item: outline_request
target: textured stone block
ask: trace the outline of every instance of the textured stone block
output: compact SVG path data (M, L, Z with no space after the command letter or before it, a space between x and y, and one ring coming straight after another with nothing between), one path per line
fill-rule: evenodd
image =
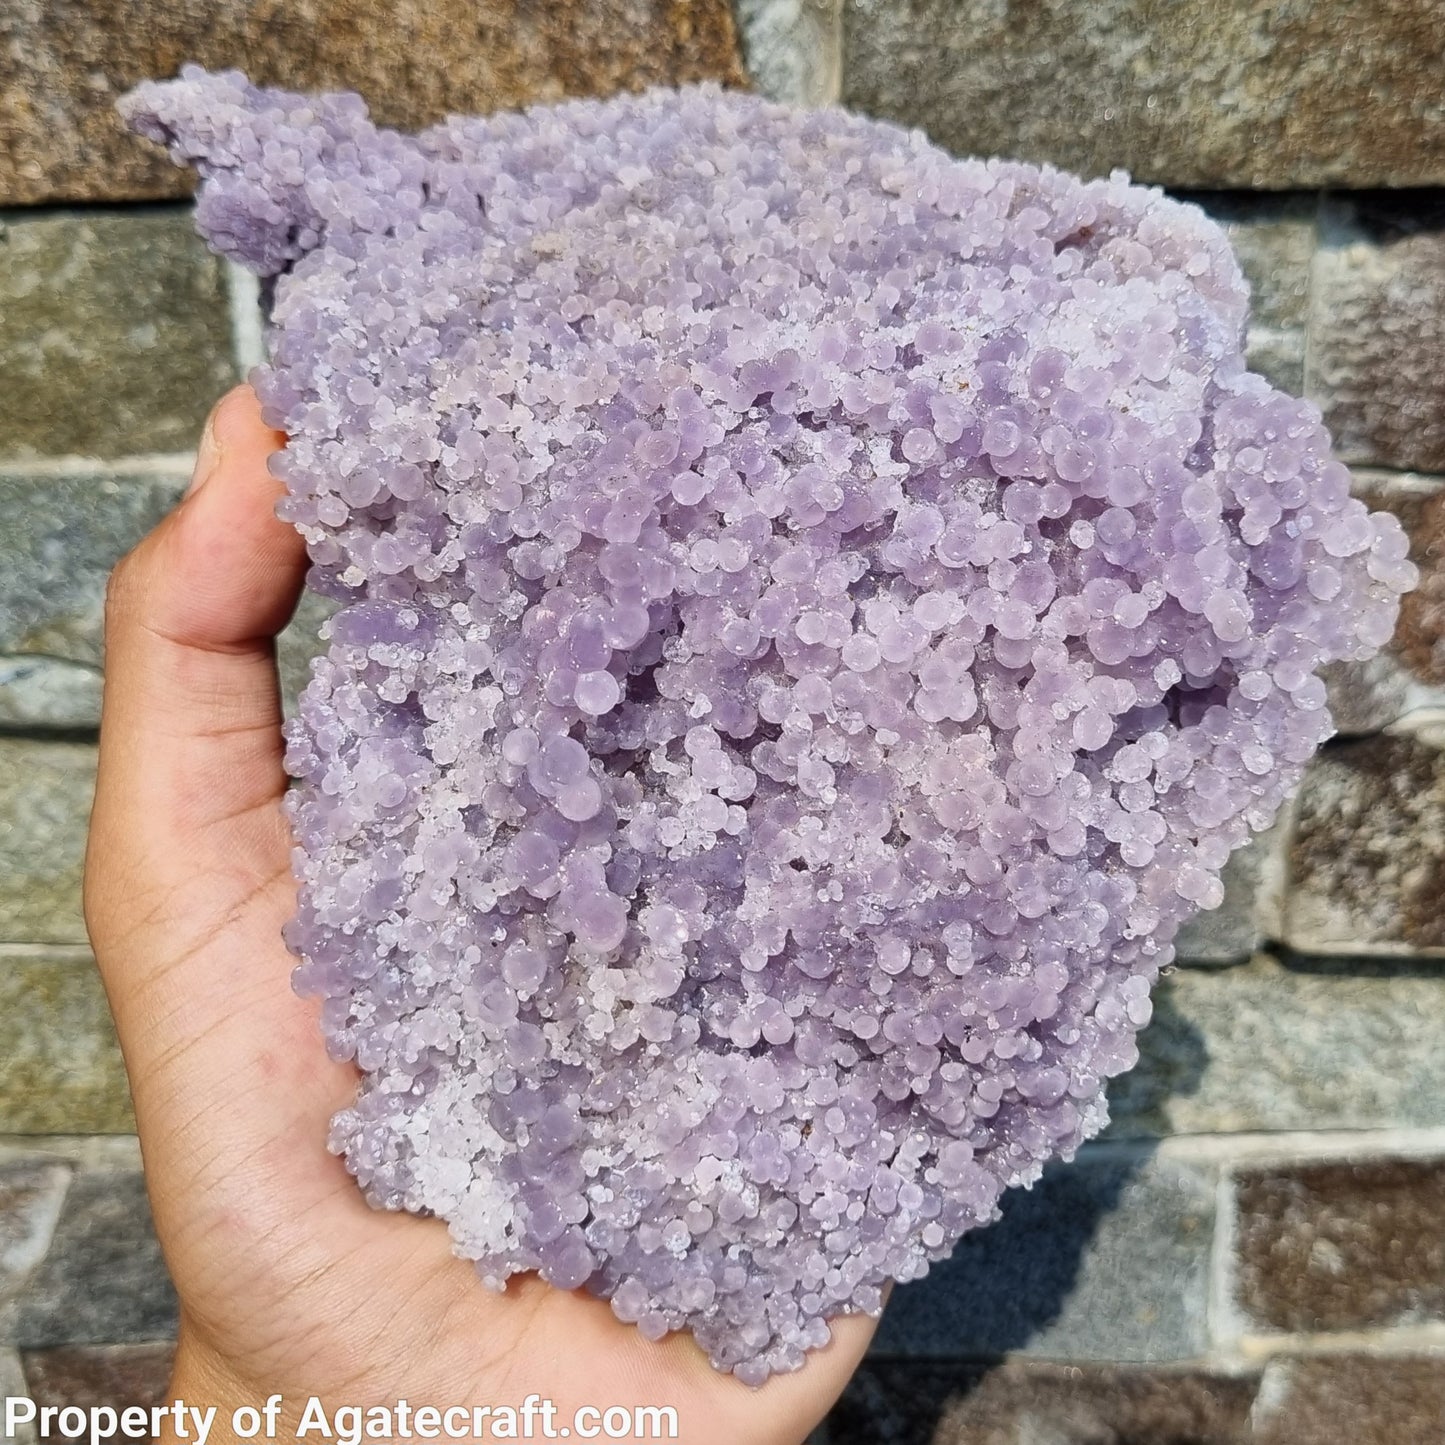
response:
M1272 1362L1267 1368L1254 1412L1251 1445L1438 1445L1445 1433L1445 1356L1398 1357L1332 1354L1320 1357Z
M1256 4L1249 0L1177 0L1164 7L1151 0L1056 0L1050 4L1007 4L997 0L847 0L844 37L844 99L870 113L921 126L951 149L1051 162L1092 175L1127 167L1137 178L1175 185L1271 189L1442 183L1445 178L1445 119L1423 99L1437 92L1441 6L1434 0L1380 0L1366 8L1341 0Z
M1180 198L1194 201L1225 228L1252 289L1246 355L1250 367L1295 396L1304 393L1311 268L1316 246L1318 200L1309 194L1247 195L1236 193L1185 193Z
M40 1158L22 1159L0 1163L0 1344L14 1341L16 1304L31 1275L44 1258L56 1228L70 1178L69 1170L62 1164Z
M26 1381L23 1374L19 1356L13 1351L0 1349L0 1398L18 1398L28 1393ZM13 1445L35 1445L37 1437L32 1424L20 1425L12 1438Z
M927 1278L895 1289L876 1340L875 1353L927 1357L987 1357L1014 1352L1078 1360L1152 1361L1190 1358L1204 1350L1208 1262L1214 1210L1213 1175L1178 1161L1132 1151L1094 1150L1072 1164L1051 1165L1035 1188L1006 1195L1000 1222L966 1236L948 1261L934 1266Z
M105 581L114 562L158 521L183 486L180 478L153 474L117 475L98 470L61 475L0 473L0 514L5 520L5 538L0 553L0 725L74 729L93 728L99 721L101 637Z
M1364 1329L1445 1321L1445 1163L1439 1160L1381 1159L1248 1169L1236 1175L1235 1282L1237 1304L1254 1329L1303 1333Z
M1440 726L1408 727L1408 722L1386 734L1340 743L1325 750L1312 762L1301 787L1289 861L1284 936L1289 945L1306 953L1440 951L1445 948L1445 742Z
M1445 471L1445 200L1438 195L1378 195L1332 200L1323 211L1310 334L1311 352L1310 391L1321 406L1339 452L1346 461L1432 472Z
M63 1347L24 1353L23 1360L24 1378L30 1394L39 1406L108 1406L118 1411L131 1407L147 1408L165 1401L175 1349L169 1341L132 1345Z
M142 1176L138 1171L95 1169L75 1174L47 1255L20 1295L14 1332L22 1348L39 1349L72 1344L109 1344L172 1339L176 1328L176 1299L153 1232Z
M107 1001L95 966L89 955L34 955L0 956L0 1018L5 1019L6 1049L0 1056L0 1133L69 1135L135 1132L127 1081Z
M1155 1017L1140 1036L1141 1062L1132 1072L1110 1083L1111 1137L1445 1126L1445 972L1346 961L1288 966L1262 956L1246 966L1225 970L1178 970L1155 990Z
M0 456L82 454L102 457L191 449L210 405L235 379L224 271L195 236L185 209L167 208L136 214L52 215L7 222L0 231L0 372L5 378L5 403L0 422Z
M94 785L95 751L88 744L0 739L0 943L82 943L86 938L79 902L86 831Z
M0 574L0 649L7 653L31 653L94 665L100 664L103 598L107 575L119 556L155 525L178 497L184 484L178 475L113 473L101 468L62 475L0 473L0 514L5 518L5 565Z
M1221 874L1225 897L1218 908L1197 913L1183 925L1176 938L1176 956L1184 964L1215 964L1239 962L1249 957L1279 927L1279 887L1282 880L1287 823L1282 820L1231 855Z
M1421 571L1420 586L1403 599L1399 622L1390 645L1367 663L1337 663L1327 670L1331 710L1342 734L1362 734L1383 729L1413 711L1445 707L1445 486L1436 478L1368 471L1356 473L1356 492L1373 508L1390 510L1399 517L1411 540L1411 558Z
M294 714L297 697L309 679L311 660L326 650L321 635L322 625L336 609L337 604L308 590L303 595L292 622L277 640L277 651L284 710L288 717Z
M185 482L181 474L97 469L60 474L0 472L0 515L6 519L6 540L0 547L0 726L72 730L94 729L99 723L104 588L108 574L117 559L155 525L178 499ZM277 645L287 710L308 676L310 659L320 650L319 628L336 604L308 591Z
M101 699L101 678L98 670L83 664L31 654L0 654L0 732L33 731L70 735L91 733L98 719Z
M828 1445L1245 1445L1250 1439L1249 1414L1257 1390L1257 1376L1228 1377L1189 1370L1102 1367L1011 1362L996 1366L868 1360L855 1376L828 1420Z
M487 111L534 101L709 78L744 83L728 0L567 0L541 5L514 0L321 0L305 5L256 5L243 0L172 0L161 7L146 0L14 1L0 9L0 203L174 196L188 189L187 179L154 150L125 133L112 111L115 97L143 78L171 76L182 62L197 61L213 69L240 66L259 82L301 89L353 88L367 96L381 122L415 128L453 112Z

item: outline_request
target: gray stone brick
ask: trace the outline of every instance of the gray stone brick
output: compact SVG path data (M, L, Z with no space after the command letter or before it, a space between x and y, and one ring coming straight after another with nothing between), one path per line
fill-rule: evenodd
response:
M1184 964L1223 964L1243 961L1259 948L1264 940L1278 931L1281 884L1288 827L1287 816L1231 854L1223 869L1224 899L1218 908L1197 913L1184 924L1176 938L1176 955Z
M100 714L102 684L99 670L85 664L33 654L0 654L0 732L37 731L69 734L90 732L95 727Z
M7 538L0 555L0 726L33 729L88 729L99 725L103 608L106 577L117 559L155 525L177 500L185 483L181 475L96 470L59 474L0 473L0 514L7 520ZM308 592L302 599L295 619L278 641L283 690L289 711L319 648L319 625L335 608L329 600Z
M176 1328L176 1300L154 1233L140 1171L84 1170L75 1175L46 1257L23 1288L16 1313L15 1336L23 1349L38 1349L77 1344L113 1344L172 1339Z
M0 738L0 943L84 943L86 936L81 911L81 882L86 833L94 785L95 749L87 744Z
M57 200L132 199L182 194L189 181L155 149L126 134L112 110L117 95L144 78L172 75L183 60L217 68L240 66L258 81L302 90L352 88L367 96L380 122L412 128L453 112L485 111L537 101L711 78L736 85L744 82L729 0L554 0L542 5L503 0L319 0L306 5L256 5L249 0L112 0L105 4L49 4L42 0L9 0L0 17L0 203L23 204Z
M105 994L92 959L86 953L0 954L0 1016L5 1019L6 1049L0 1056L0 1134L132 1134L135 1126L126 1076Z
M178 476L115 474L100 469L72 474L0 474L0 516L5 517L5 537L0 556L0 726L93 728L99 721L101 638L105 581L114 562L161 518L184 485Z
M1004 1199L1002 1220L965 1237L948 1261L934 1266L927 1278L896 1288L876 1339L875 1354L926 1357L991 1357L1009 1352L1081 1360L1162 1361L1191 1358L1204 1350L1208 1263L1213 1227L1215 1181L1210 1171L1142 1151L1097 1149L1087 1150L1075 1163L1051 1165L1031 1191L1015 1190Z
M1180 197L1195 201L1226 229L1252 290L1246 352L1247 364L1282 389L1296 396L1304 394L1311 271L1316 244L1318 200L1312 194L1254 195L1235 193L1194 193Z
M33 654L98 665L101 659L101 627L105 581L115 561L157 523L178 497L185 482L177 475L115 473L101 469L59 475L0 473L0 513L5 519L4 567L0 572L0 650L8 654Z
M1431 185L1445 181L1445 126L1437 109L1421 100L1438 92L1440 6L1433 0L1378 0L1366 10L1348 0L1255 4L1248 0L1177 0L1163 8L1152 0L1059 0L1047 5L1016 5L997 0L847 0L844 38L844 99L868 112L922 127L952 150L1008 154L1096 175L1123 166L1140 178L1175 185L1278 189L1326 186Z
M1135 1070L1110 1082L1111 1137L1445 1126L1445 972L1382 960L1296 961L1291 967L1264 955L1245 966L1224 970L1177 970L1156 986L1154 1019L1140 1036L1141 1060Z
M131 214L51 215L7 221L0 228L0 372L5 378L5 403L0 422L0 456L80 454L102 457L191 449L213 400L235 381L224 270L195 235L186 209L168 208Z
M13 1159L0 1164L0 1343L13 1342L16 1304L29 1279L46 1255L60 1216L70 1176L67 1166L40 1157Z
M1291 842L1285 909L1284 939L1292 948L1312 954L1392 953L1445 953L1445 728L1427 714L1412 722L1409 718L1382 735L1343 742L1326 749L1311 763L1299 794L1296 828Z

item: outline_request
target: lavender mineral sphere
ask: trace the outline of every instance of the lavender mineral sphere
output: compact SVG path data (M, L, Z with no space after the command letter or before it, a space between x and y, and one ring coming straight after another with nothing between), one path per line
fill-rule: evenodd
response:
M191 69L125 100L131 124L201 171L197 223L216 249L268 277L271 361L254 378L269 421L292 436L276 463L320 588L342 602L288 738L300 903L289 933L300 991L322 997L328 1047L361 1071L357 1100L335 1118L331 1143L376 1205L439 1215L489 1286L523 1270L600 1295L649 1338L687 1328L719 1367L750 1383L799 1366L842 1312L877 1312L886 1281L913 1279L1106 1121L1105 1080L1129 1068L1179 922L1220 900L1220 867L1272 815L1331 726L1319 666L1377 650L1414 575L1399 524L1355 501L1316 410L1246 371L1240 348L1248 294L1223 233L1198 210L1116 176L1087 183L1046 167L952 159L917 134L831 110L810 115L707 86L448 121L412 138L375 128L355 95L306 98Z

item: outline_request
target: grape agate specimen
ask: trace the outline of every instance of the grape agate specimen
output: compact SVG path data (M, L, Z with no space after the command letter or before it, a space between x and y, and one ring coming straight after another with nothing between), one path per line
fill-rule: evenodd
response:
M877 1310L886 1281L912 1279L1105 1122L1104 1082L1132 1065L1155 979L1186 914L1218 903L1225 858L1271 819L1330 725L1319 666L1378 649L1414 576L1399 523L1355 501L1316 410L1247 372L1240 355L1247 291L1223 233L1197 209L1115 176L1086 183L1047 167L951 158L917 134L833 110L805 114L709 86L446 121L413 138L375 128L357 96L299 97L191 68L124 101L130 123L202 175L196 222L215 248L266 277L271 361L253 376L269 420L292 437L274 464L321 589L342 601L288 741L301 906L287 936L335 1057L356 1061L362 1085L330 1139L374 1204L439 1215L490 1286L521 1270L602 1296L649 1337L690 1329L718 1367L756 1384L829 1339L828 1317Z

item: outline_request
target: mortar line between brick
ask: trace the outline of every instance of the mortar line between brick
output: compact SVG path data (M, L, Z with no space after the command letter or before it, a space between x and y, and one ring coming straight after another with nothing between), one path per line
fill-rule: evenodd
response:
M10 1342L0 1346L0 1384L5 1387L3 1393L9 1393L12 1386L18 1397L28 1397L29 1391L18 1347ZM20 1425L13 1439L14 1445L35 1445L37 1438L33 1425Z
M65 656L58 653L43 651L0 651L0 659L7 663L37 663L55 664L90 672L97 676L102 674L101 664L93 661Z
M227 284L233 358L243 379L253 367L263 364L265 360L264 334L261 316L259 282L254 273L234 262L227 262Z
M1445 486L1445 475L1423 471L1414 468L1394 467L1378 463L1347 464L1356 483L1372 483L1387 490L1397 488L1403 491L1416 491L1425 495L1432 495Z
M1293 1361L1287 1358L1266 1360L1259 1374L1259 1381L1247 1420L1250 1440L1263 1433L1288 1405L1292 1385Z
M1237 1239L1237 1217L1235 1183L1232 1171L1227 1166L1221 1168L1215 1184L1215 1216L1209 1263L1209 1289L1206 1307L1205 1325L1210 1354L1228 1358L1230 1348L1242 1332L1243 1322L1234 1303L1234 1264Z
M1257 1367L1280 1357L1361 1354L1388 1357L1419 1355L1445 1355L1445 1324L1432 1323L1412 1326L1384 1327L1371 1330L1240 1336L1233 1349L1220 1355L1221 1364L1243 1368Z
M1079 1161L1148 1159L1155 1156L1177 1162L1210 1167L1386 1157L1432 1157L1445 1154L1445 1126L1396 1127L1373 1129L1181 1134L1160 1137L1090 1141L1079 1148Z
M58 940L54 941L14 938L0 945L0 961L10 958L32 958L50 955L73 955L74 959L94 957L83 940ZM94 739L74 740L67 737L57 738L53 735L40 737L0 733L0 743L61 743L94 750L96 744Z
M822 89L821 99L828 104L841 104L844 84L844 0L812 0L826 11L826 26L829 43L824 61L826 79Z
M1445 962L1445 948L1432 945L1405 953L1398 942L1351 942L1346 944L1311 940L1303 947L1284 933L1266 933L1257 952L1272 955L1279 954L1340 964L1355 959L1387 964L1393 961L1402 967ZM1374 731L1351 734L1340 741L1350 743L1371 741L1391 734L1397 724L1393 723ZM1423 708L1405 715L1396 722L1421 721L1425 726L1440 727L1437 719L1423 717L1427 710ZM1185 962L1181 966L1221 969L1236 965L1196 964Z
M1445 1347L1445 1326L1423 1326L1330 1334L1263 1336L1249 1337L1250 1350L1147 1359L1134 1356L1107 1357L1041 1353L1020 1349L991 1353L923 1353L894 1350L869 1352L864 1362L908 1365L971 1366L985 1370L1007 1365L1026 1370L1036 1367L1085 1371L1094 1369L1156 1375L1207 1374L1222 1377L1257 1377L1270 1367L1287 1363L1302 1356L1318 1358L1341 1354L1365 1354L1380 1359L1408 1359L1439 1355Z
M1445 1127L1340 1131L1180 1135L1157 1139L1092 1141L1080 1147L1079 1162L1159 1158L1211 1167L1281 1163L1301 1163L1381 1157L1393 1158L1445 1156ZM93 1147L107 1151L132 1149L136 1141L132 1135L44 1135L0 1134L0 1159L26 1154L50 1152L72 1157ZM15 945L0 949L0 961ZM75 949L78 959L89 958L83 950ZM35 954L47 952L45 946L35 946Z
M141 1160L138 1137L128 1134L98 1135L26 1135L0 1134L0 1164L47 1159L85 1169L139 1169Z
M1261 861L1256 893L1251 905L1251 918L1257 936L1267 942L1286 932L1290 879L1290 853L1298 822L1300 789L1296 788L1286 799L1269 831Z
M1323 240L1323 211L1325 203L1325 191L1316 191L1313 221L1314 234L1307 267L1304 329L1301 377L1303 393L1307 399L1315 396L1314 378L1314 357L1317 307L1319 303L1319 269Z
M67 962L92 961L93 955L88 945L80 942L20 942L7 940L0 943L0 963L9 960L23 960L41 958Z
M0 742L38 743L43 744L71 744L94 747L99 742L99 730L96 724L53 724L42 722L16 723L0 722Z
M194 453L136 454L119 458L99 458L74 455L51 456L28 459L11 457L0 460L0 478L43 478L81 476L114 479L168 477L187 478L194 464Z

